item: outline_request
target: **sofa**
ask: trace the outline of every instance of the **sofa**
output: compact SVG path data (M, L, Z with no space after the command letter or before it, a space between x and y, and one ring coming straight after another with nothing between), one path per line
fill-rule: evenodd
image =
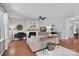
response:
M41 37L45 37L43 36L32 36L31 38L27 39L27 42L32 51L34 52L39 50L45 48L47 43L49 42L56 43L57 44L59 39L58 38L58 37L48 40L43 41L39 38Z
M21 39L25 39L23 38L27 36L26 33L22 32L21 32L19 32L15 34L14 37L14 38Z

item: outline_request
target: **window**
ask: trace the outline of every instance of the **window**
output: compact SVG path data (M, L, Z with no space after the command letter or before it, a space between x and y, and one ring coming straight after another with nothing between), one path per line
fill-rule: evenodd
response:
M0 40L1 38L1 15L0 17Z
M0 14L0 39L4 39L5 37L5 28L4 19L3 15Z

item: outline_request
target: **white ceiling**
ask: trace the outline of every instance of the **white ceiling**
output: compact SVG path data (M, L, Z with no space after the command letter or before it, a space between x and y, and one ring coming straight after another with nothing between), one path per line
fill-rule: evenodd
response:
M64 4L59 3L61 4L57 3L7 3L3 4L3 5L9 14L9 18L12 19L26 20L38 20L38 18L41 14L41 16L49 17L47 18L52 20L55 19L64 18L73 17L77 15L78 17L79 13L79 4L75 3L77 4L73 3L75 4L70 4L64 3L66 4L62 3Z

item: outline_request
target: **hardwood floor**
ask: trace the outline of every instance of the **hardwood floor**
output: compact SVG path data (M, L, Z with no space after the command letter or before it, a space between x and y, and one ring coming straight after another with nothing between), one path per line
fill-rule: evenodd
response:
M13 41L9 43L9 49L4 52L3 56L36 56L36 54L32 52L27 43L23 40L19 40L17 41ZM74 51L79 52L79 38L77 39L73 39L63 40L59 41L61 42L61 46L65 47L66 48L70 49Z
M70 49L76 52L79 52L79 38L72 38L74 39L62 40L61 42L61 46L65 47L66 48Z
M23 40L19 40L17 41L13 41L9 43L9 49L4 52L3 56L36 56L36 54L32 52L27 43Z

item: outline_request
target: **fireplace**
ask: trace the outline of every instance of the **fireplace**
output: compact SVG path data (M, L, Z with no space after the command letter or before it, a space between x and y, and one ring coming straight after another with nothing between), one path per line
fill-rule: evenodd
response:
M36 36L36 32L29 32L28 38L31 38L31 36Z

